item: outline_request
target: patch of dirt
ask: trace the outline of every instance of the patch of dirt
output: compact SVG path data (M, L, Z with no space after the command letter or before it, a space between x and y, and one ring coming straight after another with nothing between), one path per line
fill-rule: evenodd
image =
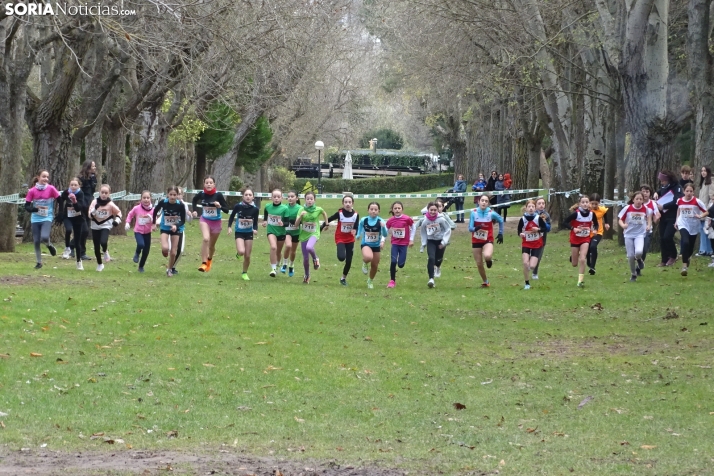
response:
M139 475L143 476L172 474L181 475L207 475L302 476L318 475L323 476L402 476L408 473L404 470L388 469L373 467L355 467L347 465L341 465L333 461L294 461L276 458L259 458L241 454L233 450L220 450L214 453L199 453L171 451L144 451L124 450L112 452L60 452L43 450L9 451L0 447L0 475L86 476L93 475Z
M30 284L31 285L56 285L60 284L64 286L79 284L86 286L88 284L86 281L68 280L59 280L48 273L52 270L48 268L46 272L43 270L38 271L39 275L16 275L0 276L0 286L6 285L9 286Z
M580 341L550 340L551 341L537 341L534 345L533 343L521 344L522 347L529 347L525 352L524 356L529 357L555 357L570 358L575 356L580 357L584 357L600 355L632 355L652 353L665 346L658 346L650 341L637 341L639 342L626 341L622 338L603 338L601 339L587 339ZM514 348L517 344L513 344Z

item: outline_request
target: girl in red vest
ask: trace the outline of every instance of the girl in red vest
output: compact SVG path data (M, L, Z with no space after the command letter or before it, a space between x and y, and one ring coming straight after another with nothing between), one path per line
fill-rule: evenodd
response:
M578 287L584 287L584 276L586 263L586 259L591 239L591 231L598 231L598 222L596 217L590 208L590 199L586 196L582 196L577 206L573 209L574 211L565 220L565 226L570 229L571 256L570 260L573 266L579 266Z
M537 266L542 253L544 244L543 235L547 230L547 223L540 215L536 214L536 203L532 200L528 200L523 208L524 214L519 221L518 226L518 233L522 240L522 258L525 283L524 291L530 289L530 281L531 273Z
M328 218L325 224L337 220L337 226L335 232L335 239L337 250L337 257L340 262L344 262L343 272L340 281L341 285L347 286L346 278L350 270L352 261L355 241L355 235L358 229L359 219L359 215L353 208L353 197L350 195L345 195L342 200L342 207L334 214Z

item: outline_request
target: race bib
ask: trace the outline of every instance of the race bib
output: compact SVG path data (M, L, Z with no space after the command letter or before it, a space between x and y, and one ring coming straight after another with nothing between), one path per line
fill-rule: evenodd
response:
M253 227L253 220L251 219L239 219L238 221L238 225L239 229L249 229Z
M428 236L434 235L435 234L439 231L440 227L438 224L428 224L430 225L426 225L426 231Z
M479 229L472 234L473 238L477 240L486 241L488 238L488 231L483 229Z
M207 206L203 206L203 216L209 218L216 218L218 215L218 211L216 207Z
M308 233L314 233L316 230L316 223L312 222L305 222L301 224L302 230Z
M73 208L67 208L67 217L69 218L73 218L77 216L78 214L78 212Z
M177 225L179 223L180 217L178 216L170 216L164 215L164 221L165 225L169 225L169 226L173 225Z
M525 232L525 237L526 241L530 242L537 241L540 237L540 233L538 232Z
M406 237L406 232L405 228L393 228L392 231L392 237L396 239L402 239Z
M644 223L645 215L642 213L630 213L629 219L630 223L638 225L640 225Z
M268 225L277 226L282 226L282 217L278 215L268 215Z
M298 228L293 224L289 224L289 225L285 227L286 231L296 231Z
M680 217L685 218L694 218L695 216L694 212L694 208L690 207L683 207L681 208L680 209Z
M151 217L147 216L141 216L140 218L139 216L137 221L138 225L143 226L150 225L151 223Z
M49 208L44 206L38 206L37 209L38 207L37 215L44 217L48 217L49 215Z
M379 240L380 233L378 232L365 232L365 241L369 243L372 243L380 241Z
M96 216L98 220L103 220L107 219L110 215L110 214L109 210L103 209L104 210L101 209L96 211Z
M341 227L340 229L342 233L348 233L352 232L354 223L349 222L351 223L341 223Z
M578 237L589 237L590 235L590 230L591 229L582 227L578 229L578 231L574 234Z

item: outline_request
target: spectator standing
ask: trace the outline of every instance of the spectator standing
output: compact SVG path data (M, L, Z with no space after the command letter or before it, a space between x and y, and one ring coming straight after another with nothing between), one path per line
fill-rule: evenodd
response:
M455 203L457 215L456 216L456 223L464 223L464 197L455 197ZM453 188L454 193L466 193L466 183L463 175L459 174Z
M699 191L698 196L699 200L706 205L709 205L711 193L714 192L714 186L712 186L711 175L711 169L706 166L701 166L700 176ZM704 230L706 221L702 220L700 225L699 244L699 252L696 256L712 256L713 250L707 234Z

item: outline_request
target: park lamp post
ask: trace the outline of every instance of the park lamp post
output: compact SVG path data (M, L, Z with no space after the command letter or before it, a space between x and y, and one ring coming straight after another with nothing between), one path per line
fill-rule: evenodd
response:
M318 193L320 194L322 193L321 182L321 174L322 176L321 167L321 152L324 148L324 143L321 141L317 141L315 144L315 148L318 152Z

